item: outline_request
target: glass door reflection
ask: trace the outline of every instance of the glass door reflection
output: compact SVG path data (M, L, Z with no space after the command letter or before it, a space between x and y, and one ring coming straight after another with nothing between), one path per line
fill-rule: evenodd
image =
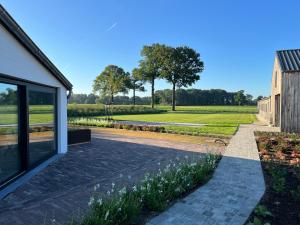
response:
M55 94L50 92L46 92L38 90L34 90L30 89L28 93L29 121L29 167L32 167L36 165L50 157L56 153L55 132Z
M13 85L0 82L0 184L4 182L17 175L21 170L21 157L19 147L18 126L19 128L18 103L18 89L17 85Z

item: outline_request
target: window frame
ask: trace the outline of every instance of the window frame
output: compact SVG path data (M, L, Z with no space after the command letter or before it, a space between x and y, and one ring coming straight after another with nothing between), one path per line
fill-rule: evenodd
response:
M57 87L54 87L47 85L22 79L6 74L0 73L0 83L15 85L17 86L18 94L18 131L18 144L20 156L21 157L20 162L20 171L11 177L1 182L0 183L0 190L7 186L21 176L28 172L42 163L47 160L47 159L41 161L29 167L29 109L28 94L30 90L46 92L47 93L54 93L54 134L55 150L51 156L50 155L48 159L55 155L58 153L58 94Z

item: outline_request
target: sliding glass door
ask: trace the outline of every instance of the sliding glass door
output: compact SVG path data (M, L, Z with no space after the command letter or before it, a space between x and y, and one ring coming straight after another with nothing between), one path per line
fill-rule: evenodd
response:
M19 110L18 101L18 86L4 83L0 83L0 184L8 180L18 174L21 170L21 159L19 141L19 118L18 114Z
M35 167L57 153L56 122L56 89L49 87L1 77L0 74L0 188L2 188L15 178Z
M46 91L40 88L36 89L30 88L28 94L29 102L28 100L29 114L29 166L31 167L36 165L45 160L56 153L55 132L55 93L50 90Z

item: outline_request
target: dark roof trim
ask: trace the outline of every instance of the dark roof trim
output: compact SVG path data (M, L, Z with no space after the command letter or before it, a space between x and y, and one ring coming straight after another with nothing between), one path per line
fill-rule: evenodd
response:
M300 49L292 49L290 50L281 50L276 52L277 57L279 61L279 62L282 72L300 72Z
M0 3L0 22L18 41L37 59L46 69L70 91L72 90L72 85L67 79L55 66L47 57L30 38L22 29L17 23L4 8Z

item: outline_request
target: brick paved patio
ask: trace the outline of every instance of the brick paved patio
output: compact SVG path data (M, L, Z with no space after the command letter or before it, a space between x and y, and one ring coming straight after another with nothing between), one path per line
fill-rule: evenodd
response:
M81 214L88 208L87 204L93 190L94 185L100 183L100 191L106 192L110 187L112 182L117 183L131 183L137 181L147 172L156 171L158 168L158 161L162 165L168 163L170 159L187 155L191 157L199 155L208 151L219 152L225 149L222 147L218 147L185 143L181 142L171 142L153 139L128 137L113 135L102 135L93 138L91 143L83 144L69 147L69 152L63 157L32 178L29 182L25 184L9 195L4 199L0 201L0 225L6 225L10 224L19 225L32 225L51 224L51 220L55 219L55 225L65 224L72 216L77 217ZM127 177L128 174L132 177L129 181ZM123 174L122 178L119 174Z

